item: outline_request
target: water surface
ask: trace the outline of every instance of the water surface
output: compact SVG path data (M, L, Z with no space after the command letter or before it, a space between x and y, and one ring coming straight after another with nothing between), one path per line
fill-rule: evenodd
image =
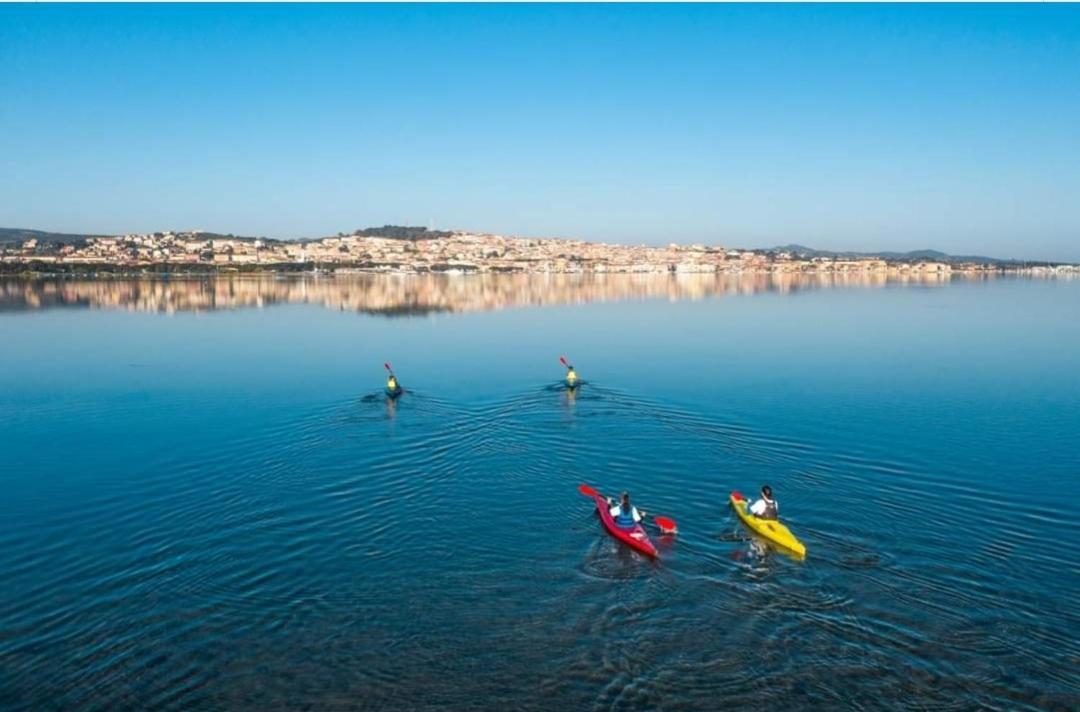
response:
M696 277L365 277L332 279L144 281L5 281L0 288L0 488L0 707L18 709L212 708L697 709L854 705L876 708L1075 709L1080 701L1080 521L1079 281L1012 279L912 282ZM628 488L642 507L678 520L681 533L650 563L605 536L576 485L585 481L613 494ZM764 481L775 487L783 516L809 549L799 562L752 540L726 507L729 490L754 491ZM395 404L380 395L383 361L391 361L409 391ZM575 395L559 387L563 352L588 382Z

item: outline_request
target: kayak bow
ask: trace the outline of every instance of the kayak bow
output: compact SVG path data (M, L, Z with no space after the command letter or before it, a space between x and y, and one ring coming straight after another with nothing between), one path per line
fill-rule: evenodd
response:
M787 527L778 521L763 519L759 518L748 511L748 500L735 490L730 496L730 503L739 518L745 526L755 533L773 543L801 557L805 557L806 548L790 531Z

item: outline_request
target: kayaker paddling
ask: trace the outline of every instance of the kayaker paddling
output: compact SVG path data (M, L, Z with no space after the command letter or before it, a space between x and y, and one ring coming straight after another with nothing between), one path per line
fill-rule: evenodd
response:
M565 379L566 385L571 391L579 385L579 378L573 366L567 361L565 357L560 357L560 361L567 369L567 373Z
M609 497L605 497L595 489L582 483L578 488L579 492L593 500L599 517L604 527L611 536L632 548L651 557L656 557L658 552L642 525L646 513L635 509L631 504L628 493L623 493L619 505ZM677 531L676 522L670 518L653 516L653 520L664 535L674 535ZM625 525L620 525L616 520L620 515Z
M385 363L384 366L388 373L385 389L388 396L392 399L401 394L402 388L396 378L389 363Z
M762 489L762 498L751 505L750 501L737 491L730 493L730 502L738 518L753 532L801 558L806 556L806 548L778 518L778 507L770 487L766 484Z
M764 484L761 490L761 498L748 507L748 511L752 514L761 519L776 521L778 520L778 505L773 496L772 488L768 484Z
M646 514L644 511L640 511L631 504L629 493L624 491L621 495L620 502L616 503L611 498L607 498L607 502L609 506L609 513L617 527L624 529L631 529L643 521Z

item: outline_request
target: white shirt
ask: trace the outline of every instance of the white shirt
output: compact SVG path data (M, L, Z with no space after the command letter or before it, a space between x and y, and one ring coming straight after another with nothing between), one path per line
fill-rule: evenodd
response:
M631 509L632 516L635 523L639 523L642 521L642 517L636 508L632 504ZM614 518L618 516L621 510L621 506L617 504L609 508L609 513L612 518Z
M749 511L756 516L761 516L765 514L767 507L766 502L764 498L756 500L749 508ZM773 499L773 503L776 508L777 514L779 510L778 504Z

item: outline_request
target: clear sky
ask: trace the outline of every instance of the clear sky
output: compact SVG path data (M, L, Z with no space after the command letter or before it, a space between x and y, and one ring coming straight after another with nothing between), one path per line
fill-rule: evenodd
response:
M120 232L194 228L277 237L319 236L389 222L626 242L702 242L754 247L798 242L829 249L940 249L959 254L1080 260L1080 7L1056 5L990 6L541 6L495 5L463 6L108 6L0 5L0 226L83 232Z

